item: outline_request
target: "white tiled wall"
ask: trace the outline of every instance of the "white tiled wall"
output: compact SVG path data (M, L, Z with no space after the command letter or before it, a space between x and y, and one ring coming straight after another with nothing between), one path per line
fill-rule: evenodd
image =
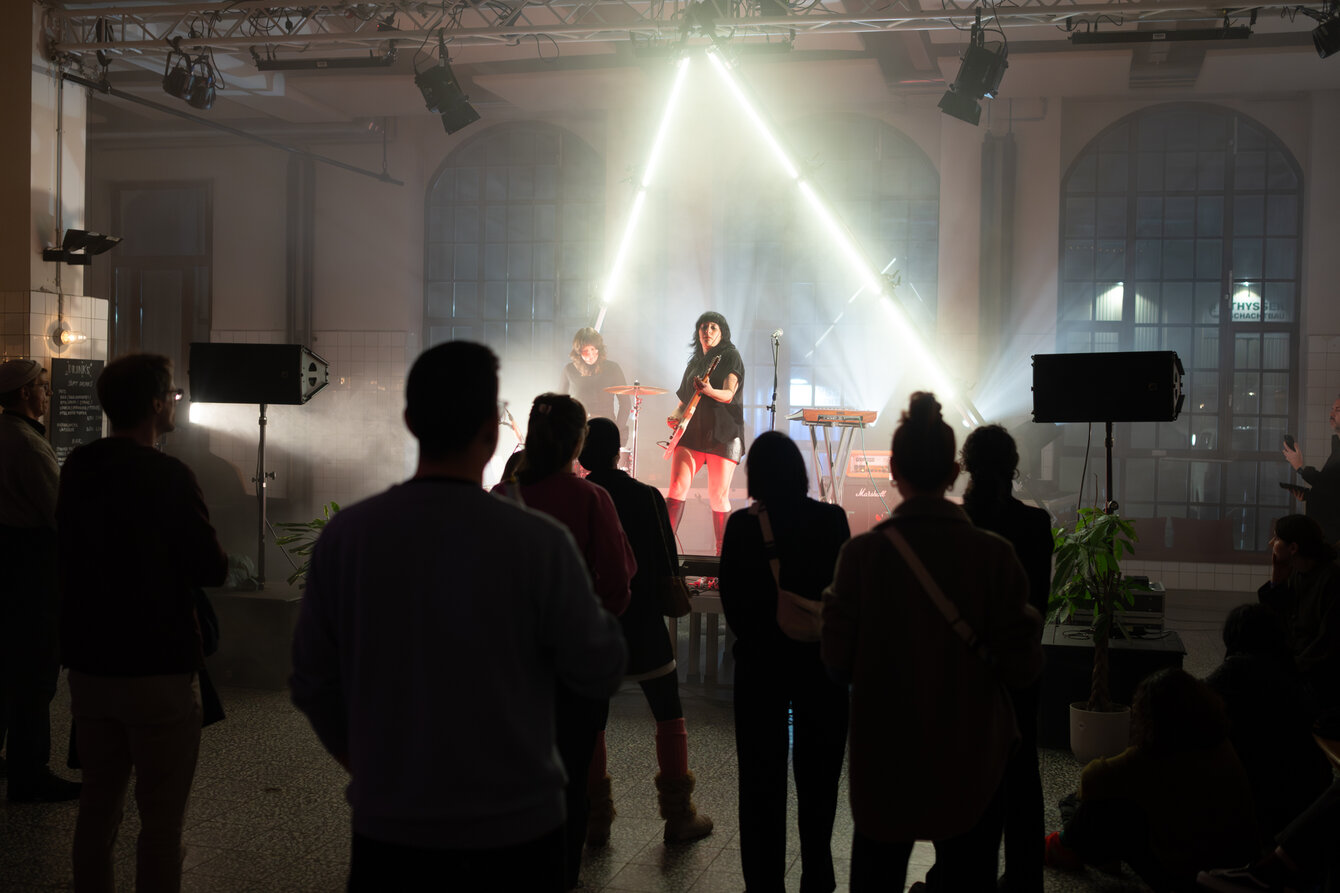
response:
M108 302L104 299L71 295L58 296L52 293L23 291L0 293L0 359L23 358L37 359L48 366L52 357L107 360ZM85 341L58 348L50 338L62 317L69 325L71 330L88 336Z
M1314 335L1307 335L1304 374L1305 399L1301 410L1303 415L1301 425L1303 433L1299 438L1306 463L1320 467L1330 453L1330 436L1332 432L1326 422L1329 409L1340 394L1340 335Z
M1167 590L1197 590L1254 593L1269 576L1269 568L1264 564L1185 563L1181 562L1139 561L1127 559L1122 562L1122 571L1129 576L1147 576L1150 580L1162 582Z

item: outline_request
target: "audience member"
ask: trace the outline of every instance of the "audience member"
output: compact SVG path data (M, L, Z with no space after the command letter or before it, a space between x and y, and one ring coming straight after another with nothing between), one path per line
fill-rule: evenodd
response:
M964 495L964 508L975 525L1010 540L1029 580L1029 604L1044 617L1050 592L1053 539L1050 515L1043 509L1025 505L1013 496L1013 481L1017 477L1018 453L1014 440L1002 425L987 425L974 430L965 440L962 456L970 481ZM1037 719L1041 686L1041 680L1010 690L1021 740L1006 765L1004 833L1006 871L999 887L1005 893L1042 893L1045 826L1042 786L1037 749Z
M1286 640L1285 630L1279 616L1265 606L1258 603L1239 605L1227 616L1223 629L1226 659L1206 680L1223 700L1229 722L1229 737L1250 781L1259 830L1270 840L1311 803L1331 784L1330 765L1311 734L1312 719Z
M621 615L630 601L630 582L638 567L608 491L573 474L573 466L584 442L587 415L581 403L569 396L547 393L536 398L531 409L525 442L525 457L516 472L519 488L498 484L493 492L517 495L527 505L553 517L570 529L593 579L596 594L609 613ZM586 782L599 734L607 723L609 704L608 694L596 698L559 683L557 695L557 745L567 773L566 799L567 812L565 873L567 889L575 888L579 881L580 864L590 806Z
M4 743L8 726L8 800L12 802L54 802L78 798L80 785L57 777L49 769L51 737L49 711L59 676L56 508L59 479L57 459L41 421L49 408L50 385L45 368L32 359L16 359L0 363L0 504L0 560L6 579L0 590L0 744Z
M893 437L892 474L903 500L888 521L848 542L840 553L833 583L825 595L822 655L828 667L852 681L849 778L855 827L850 880L851 891L902 890L913 842L922 838L936 842L936 872L932 888L957 893L994 890L1003 810L1002 780L1009 754L1020 738L1006 687L1031 684L1041 669L1040 616L1028 603L1028 579L1008 541L973 526L966 513L943 496L958 476L954 436L931 393L915 393Z
M689 769L687 731L679 695L677 666L662 611L659 587L678 575L678 557L663 495L655 488L637 481L616 466L620 455L620 429L614 421L596 416L588 421L585 442L578 461L589 472L585 480L608 491L636 558L637 570L631 581L630 605L619 617L629 655L626 678L639 682L656 722L655 741L658 770L655 781L666 842L682 842L702 837L713 831L712 819L697 812L691 797L696 779ZM591 808L585 837L588 845L604 845L608 840L614 813L604 728L598 734L587 780Z
M799 888L807 893L829 893L836 886L831 844L848 720L847 690L830 679L821 660L818 640L799 641L786 635L778 622L780 588L810 601L818 611L823 588L830 583L838 552L850 533L845 511L809 498L805 463L793 440L780 433L764 432L752 443L746 459L747 491L755 506L732 513L725 530L720 570L721 599L728 623L736 638L734 708L737 759L741 864L749 893L781 893L787 869L787 772L789 751L795 778L802 874Z
M1314 711L1320 714L1340 708L1340 568L1336 563L1336 549L1327 540L1316 520L1309 516L1294 514L1277 519L1270 543L1272 551L1271 578L1257 590L1260 602L1278 612L1284 621L1290 649L1307 688Z
M407 381L405 422L420 446L415 477L334 515L315 546L294 644L293 701L309 718L324 747L351 773L348 796L353 812L349 890L423 889L557 891L563 889L563 768L555 751L554 696L556 682L586 698L603 699L618 686L626 656L616 620L599 606L572 536L552 519L483 492L481 476L497 445L497 359L487 347L451 341L426 350L414 364Z
M202 710L198 673L203 667L202 638L195 605L195 588L222 584L228 561L219 544L194 475L186 465L154 448L157 440L175 428L175 409L183 391L174 387L170 360L159 355L133 354L109 362L97 380L97 396L111 425L111 435L75 449L65 460L56 512L61 555L60 622L62 657L69 668L69 683L83 783L73 849L75 890L107 892L114 888L113 852L132 769L141 828L138 841L135 888L140 891L176 891L180 886L183 823L199 750Z
M1340 893L1340 848L1336 844L1340 837L1340 781L1334 781L1313 803L1278 835L1278 845L1264 857L1245 868L1212 870L1198 874L1200 888L1223 893L1284 893L1307 890L1317 893Z
M1133 698L1131 746L1115 757L1095 759L1081 773L1078 808L1061 831L1048 837L1047 864L1070 868L1124 861L1157 893L1194 889L1197 871L1215 865L1243 864L1258 850L1249 779L1228 739L1228 721L1219 697L1204 683L1177 667L1156 671L1140 683Z

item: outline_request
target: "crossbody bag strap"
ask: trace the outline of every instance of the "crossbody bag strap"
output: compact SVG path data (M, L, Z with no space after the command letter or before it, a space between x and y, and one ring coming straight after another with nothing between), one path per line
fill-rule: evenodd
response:
M780 591L780 564L769 518L766 508L762 503L756 502L747 510L758 518L763 539L765 550L776 585Z
M989 656L973 629L963 617L952 601L945 595L901 533L894 526L890 525L883 528L885 535L895 547L947 622L969 648L981 658L989 662Z

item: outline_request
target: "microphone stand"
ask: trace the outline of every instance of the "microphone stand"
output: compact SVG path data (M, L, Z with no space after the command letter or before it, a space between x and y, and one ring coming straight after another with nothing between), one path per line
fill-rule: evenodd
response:
M767 408L770 415L770 424L769 431L775 431L775 425L776 406L778 387L778 366L780 337L772 336L772 345L773 383L772 390L771 401Z

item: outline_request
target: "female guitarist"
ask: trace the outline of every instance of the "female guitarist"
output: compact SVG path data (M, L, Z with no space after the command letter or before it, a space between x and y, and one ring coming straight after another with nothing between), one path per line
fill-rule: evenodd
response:
M671 442L671 472L667 506L673 527L677 530L691 482L698 470L706 464L709 478L709 502L713 515L716 551L719 556L726 522L730 512L729 489L734 470L743 455L743 400L739 390L744 378L744 364L730 337L730 328L724 316L715 312L705 312L696 321L691 356L677 392L680 403L666 423L677 432Z

